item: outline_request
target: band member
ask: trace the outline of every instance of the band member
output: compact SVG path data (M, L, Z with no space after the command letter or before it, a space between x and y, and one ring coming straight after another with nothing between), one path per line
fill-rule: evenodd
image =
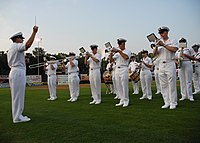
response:
M113 94L111 93L115 94L116 88L115 74L115 63L113 62L111 63L109 59L109 62L106 67L106 70L110 72L112 76L112 84L110 84L110 93L108 94Z
M196 45L196 44L191 47L194 49L195 53L194 58L195 56L195 60L193 62L193 80L195 92L194 90L193 94L195 94L200 93L200 50L199 45Z
M141 84L143 95L140 99L143 99L148 98L146 99L151 100L152 98L152 92L151 88L152 80L152 74L150 70L152 66L152 62L151 58L148 57L148 52L147 50L143 50L142 53L142 61L140 66L141 66L140 76Z
M160 56L159 57L159 69L160 71L159 76L161 88L161 92L164 100L164 105L160 108L166 108L170 107L170 109L175 109L177 105L177 97L176 78L176 68L174 59L175 57L175 52L176 52L178 48L178 44L177 40L173 40L169 39L168 35L169 29L168 27L160 27L158 30L161 39L157 42L157 44L153 51L154 55Z
M153 63L154 69L154 73L156 85L157 92L154 94L158 94L161 93L160 83L159 76L159 58L155 57Z
M180 101L187 99L191 100L189 101L194 101L194 99L192 93L192 75L193 71L192 67L191 60L194 60L194 57L195 53L193 49L187 47L187 43L186 39L183 38L179 40L179 50L177 50L176 54L176 58L179 60L177 61L181 63L177 63L180 64L179 70L179 74L180 84L181 93L182 99L181 97ZM180 59L178 59L178 58L182 58Z
M71 52L69 54L70 59L69 57L69 61L66 65L66 66L63 67L65 71L67 68L68 78L68 82L70 94L70 99L68 101L74 102L77 101L79 94L79 89L80 89L79 85L80 81L79 74L78 62L75 58L75 53Z
M131 56L130 61L131 61L129 65L129 73L135 72L139 65L136 61L136 57L135 56ZM131 94L139 94L139 82L135 83L134 81L130 81L132 82L133 89L133 93Z
M92 101L88 104L100 104L101 102L101 75L100 71L101 63L101 55L97 53L97 47L99 46L95 45L91 45L90 47L91 47L92 52L91 54L87 52L84 63L87 64L89 64L89 78L91 90L93 101Z
M120 102L115 106L120 106L127 107L129 104L129 89L128 85L129 81L128 72L128 68L129 60L131 55L131 51L127 50L125 46L126 40L124 39L118 39L117 41L119 46L119 50L118 48L113 48L111 54L110 53L110 58L111 62L116 62L116 67L115 74L117 83L116 85L117 95L121 96L120 97ZM113 52L115 52L114 56L113 53Z
M8 65L11 69L10 73L9 74L9 82L11 91L12 101L12 113L13 123L26 122L31 120L29 117L25 116L22 115L24 108L25 89L26 83L26 67L25 60L24 51L28 50L31 46L33 42L39 27L35 26L33 27L33 31L30 37L26 43L25 44L23 43L24 39L24 38L21 32L18 33L14 35L9 39L11 39L13 43L11 47L8 51L7 56Z
M44 70L47 71L48 82L48 86L49 90L50 98L49 98L46 100L53 101L57 99L56 92L56 74L57 66L56 57L52 56L50 56L50 60L47 66L45 64L44 66Z
M152 63L154 67L154 75L155 79L156 87L157 90L155 94L157 95L157 94L161 93L160 83L159 76L159 56L155 56L152 61ZM156 45L155 44L151 44L150 46L153 50L154 49Z

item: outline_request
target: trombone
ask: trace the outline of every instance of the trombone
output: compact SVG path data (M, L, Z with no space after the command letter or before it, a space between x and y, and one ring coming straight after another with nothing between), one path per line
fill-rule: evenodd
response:
M56 64L54 63L59 64L62 62L68 62L66 61L72 58L76 59L79 57L75 56L71 56L73 57L67 57L63 59L50 61L43 62L30 65L29 66L30 69L32 69L45 66L46 64L46 66L50 64Z
M29 68L32 69L40 67L41 67L45 66L43 65L47 63L43 62L41 63L40 63L29 65Z

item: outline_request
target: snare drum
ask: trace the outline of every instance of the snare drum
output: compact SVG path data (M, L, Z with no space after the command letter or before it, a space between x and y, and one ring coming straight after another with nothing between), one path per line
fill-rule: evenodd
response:
M136 83L140 80L140 71L139 70L137 71L131 72L129 75L130 79Z
M109 71L105 71L103 74L103 78L105 83L112 83L112 75Z

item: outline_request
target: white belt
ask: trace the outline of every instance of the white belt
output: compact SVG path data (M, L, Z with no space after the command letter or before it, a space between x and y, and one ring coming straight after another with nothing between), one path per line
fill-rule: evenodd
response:
M129 66L127 65L119 65L121 66L117 66L117 68L127 68Z
M48 77L55 76L57 75L53 74L52 75L48 75Z
M70 72L68 73L69 75L73 73L78 73L78 71L73 71L75 72Z
M100 69L100 67L95 67L97 68L90 68L90 70Z
M141 71L150 71L150 69L141 69Z

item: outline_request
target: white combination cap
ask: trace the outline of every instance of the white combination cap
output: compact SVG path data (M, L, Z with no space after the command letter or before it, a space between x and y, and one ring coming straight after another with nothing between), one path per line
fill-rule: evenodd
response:
M50 59L55 59L56 61L56 57L52 56L50 56Z
M25 39L23 36L22 32L19 32L10 37L10 39L19 38Z
M120 38L116 40L119 42L126 42L127 40L123 38Z
M164 26L158 28L158 32L159 34L164 32L165 31L169 32L170 30L168 27Z

